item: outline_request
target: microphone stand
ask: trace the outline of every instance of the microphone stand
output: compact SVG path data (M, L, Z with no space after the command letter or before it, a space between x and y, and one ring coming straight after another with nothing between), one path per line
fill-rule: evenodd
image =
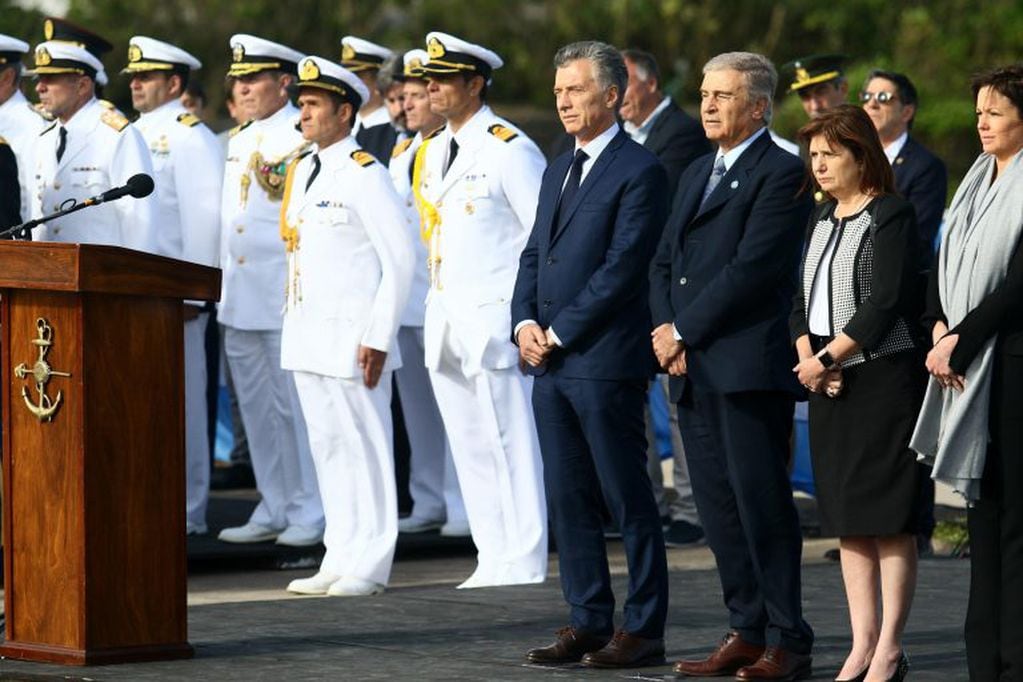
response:
M8 237L27 239L31 230L44 223L50 220L62 217L88 207L101 204L105 201L101 196L96 196L85 200L80 203L76 203L66 209L62 209L52 214L28 221L0 232L0 239L4 239Z

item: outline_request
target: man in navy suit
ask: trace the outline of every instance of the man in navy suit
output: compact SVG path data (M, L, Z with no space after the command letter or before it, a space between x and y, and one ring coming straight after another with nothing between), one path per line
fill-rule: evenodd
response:
M935 240L941 224L946 201L948 183L946 165L936 156L913 138L910 133L918 104L917 90L908 77L900 73L875 69L869 73L860 98L863 107L874 123L887 157L892 165L899 193L914 205L922 247L919 251L925 259L921 268L929 269L935 252Z
M647 473L643 410L647 382L655 366L648 339L649 318L647 269L667 216L667 175L655 156L622 132L615 118L628 77L621 54L611 45L589 41L570 44L557 52L554 93L562 123L575 140L574 151L558 157L544 173L533 230L521 257L511 308L513 332L523 362L535 376L533 406L542 453L548 509L557 544L563 593L571 609L570 625L559 630L554 644L528 652L529 661L544 664L581 663L593 667L633 667L663 663L668 584L665 551L658 512ZM622 533L630 575L629 592L624 605L624 621L617 631L603 532L601 492Z
M708 659L677 662L675 672L696 676L735 675L739 679L802 679L811 673L812 630L802 618L800 580L801 534L786 468L793 403L800 390L791 371L796 359L785 330L802 250L802 239L813 199L801 190L806 173L799 159L775 146L767 132L778 75L770 61L761 55L740 52L721 54L705 64L701 95L701 119L708 138L719 145L718 151L693 162L681 178L680 189L650 271L653 346L659 362L672 375L671 398L677 404L694 494L709 545L715 554L731 629Z

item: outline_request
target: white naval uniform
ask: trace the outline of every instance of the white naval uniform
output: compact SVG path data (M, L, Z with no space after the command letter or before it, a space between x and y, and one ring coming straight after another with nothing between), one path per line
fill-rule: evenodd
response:
M295 525L322 529L323 515L307 435L292 374L280 367L282 313L287 266L285 249L280 237L280 200L272 198L257 182L249 163L258 152L267 162L287 158L306 145L295 126L299 112L290 102L273 115L237 128L229 140L223 184L220 255L223 283L217 318L224 327L224 349L248 440L257 487L262 497L249 522L280 530Z
M19 90L15 90L11 97L0 105L0 137L4 138L10 146L15 157L18 169L18 178L21 192L20 213L22 221L28 221L31 212L32 166L30 152L36 139L43 130L51 124L37 112Z
M389 172L399 196L404 202L408 232L415 251L415 266L411 289L398 332L398 342L404 362L395 375L410 446L409 492L413 501L412 517L423 522L445 521L452 527L465 528L468 522L449 445L428 373L424 364L423 328L426 297L429 289L428 252L420 234L420 223L411 187L411 170L415 155L422 142L422 133L417 133L413 139L400 142L396 147L400 152L391 158Z
M155 183L159 189L155 213L157 252L170 257L212 267L219 267L220 205L224 160L220 145L213 133L175 99L141 116L135 124L145 140L152 157ZM186 520L190 527L205 528L210 476L210 455L207 428L205 335L209 314L203 311L197 318L186 321L184 326L186 469ZM197 300L193 305L202 306Z
M530 397L532 381L518 369L518 351L511 341L510 306L519 257L533 222L545 160L533 141L484 106L454 136L460 151L444 175L452 134L449 127L427 142L421 191L425 199L436 206L441 216L439 284L430 290L425 315L425 358L451 446L478 557L478 568L463 587L543 582L547 567L547 524L541 460ZM501 132L502 128L517 136L506 141L490 131Z
M112 188L124 185L131 176L141 173L153 175L152 163L142 135L119 112L105 108L98 100L92 99L74 114L65 125L55 121L38 136L32 150L33 175L32 219L58 211L72 200L79 202ZM94 206L48 222L36 229L33 235L34 240L114 245L156 253L154 214L158 187L152 195L139 199L127 196L118 200ZM67 130L66 146L60 162L56 159L61 127Z
M309 435L326 522L321 572L387 585L397 537L396 495L393 462L393 433L390 408L392 372L402 365L395 338L412 277L413 255L405 227L405 215L385 169L350 136L302 159L295 167L284 222L298 231L297 247L289 256L289 293L284 317L281 366L294 372ZM388 353L378 386L366 388L358 359L360 345ZM306 191L316 157L320 163L319 171Z

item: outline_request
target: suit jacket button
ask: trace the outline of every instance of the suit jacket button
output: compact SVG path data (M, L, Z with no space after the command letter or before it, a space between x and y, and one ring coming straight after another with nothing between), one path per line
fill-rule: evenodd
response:
M548 257L546 261L547 266L548 265L551 265L555 263L556 262L554 258L550 257Z
M552 301L549 299L545 300L544 299L543 305L545 308L549 308L552 304Z
M686 277L681 277L679 281L679 284L683 286L687 285L688 280L687 279Z

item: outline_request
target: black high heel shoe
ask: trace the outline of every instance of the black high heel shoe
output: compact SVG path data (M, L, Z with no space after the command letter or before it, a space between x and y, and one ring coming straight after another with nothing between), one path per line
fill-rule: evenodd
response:
M892 676L888 678L888 682L902 682L908 673L909 667L909 659L905 652L902 651L896 669Z

